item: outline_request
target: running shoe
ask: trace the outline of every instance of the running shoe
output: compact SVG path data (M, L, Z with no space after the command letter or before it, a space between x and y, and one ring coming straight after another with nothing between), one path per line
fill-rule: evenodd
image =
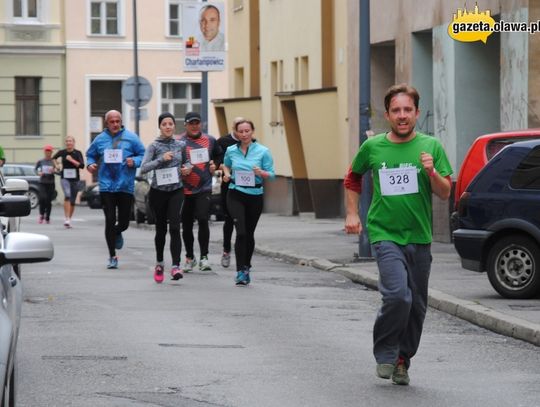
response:
M109 262L107 266L107 269L117 269L118 267L118 257L116 256L109 258Z
M115 249L119 250L122 249L122 248L124 244L124 240L121 232L116 235L115 242Z
M50 219L47 219L45 220L46 224L50 224Z
M40 215L38 219L38 223L41 224L43 224L44 220L44 219L43 215Z
M231 258L230 253L226 252L224 252L221 259L221 263L222 267L227 268L230 266L230 260Z
M182 267L185 273L190 272L191 272L195 266L196 266L197 262L195 258L191 259L187 257L186 256L184 266Z
M237 275L235 279L236 285L248 285L250 282L249 269L245 268L242 270L237 272Z
M409 375L408 374L408 370L405 364L405 361L401 358L400 358L393 371L392 376L392 382L397 385L408 385L410 381Z
M71 229L71 224L69 219L65 219L64 223L64 227L69 229L70 227Z
M178 266L173 266L171 270L171 274L172 280L178 280L183 278L183 270Z
M212 269L208 260L207 256L202 256L199 263L199 270L202 271L211 271Z
M154 273L154 279L157 284L162 283L164 279L164 269L162 265L158 264L155 266Z

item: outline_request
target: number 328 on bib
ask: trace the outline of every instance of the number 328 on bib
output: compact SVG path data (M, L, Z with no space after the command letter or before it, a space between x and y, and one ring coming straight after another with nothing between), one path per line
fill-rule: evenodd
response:
M381 169L379 171L379 178L381 194L385 196L396 195L401 195L418 193L418 171L416 167L407 167L405 168Z

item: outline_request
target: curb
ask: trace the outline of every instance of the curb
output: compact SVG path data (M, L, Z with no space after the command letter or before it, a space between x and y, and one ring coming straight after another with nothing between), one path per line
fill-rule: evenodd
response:
M540 347L540 325L532 323L522 319L508 315L471 301L463 300L435 289L430 288L428 294L428 305L433 308L464 320L502 335L525 341ZM254 251L264 256L282 259L290 263L309 266L325 271L331 271L348 278L352 281L377 290L378 279L376 274L361 270L356 270L333 263L328 260L312 257L305 258L291 252L271 250L262 246L257 246Z

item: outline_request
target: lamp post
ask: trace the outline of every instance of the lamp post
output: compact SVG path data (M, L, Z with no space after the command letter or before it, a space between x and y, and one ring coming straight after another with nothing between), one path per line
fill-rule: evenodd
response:
M139 81L138 66L138 49L137 26L137 0L133 0L132 4L133 8L133 43L134 65L134 76L135 80L134 85L134 92L135 98L134 109L135 133L140 137L139 133L140 111Z

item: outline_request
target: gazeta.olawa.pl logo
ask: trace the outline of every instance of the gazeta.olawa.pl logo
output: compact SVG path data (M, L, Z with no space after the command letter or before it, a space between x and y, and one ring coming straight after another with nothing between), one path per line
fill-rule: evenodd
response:
M540 30L540 20L532 22L507 22L503 20L495 21L491 14L490 10L480 11L476 3L473 11L467 11L466 6L462 9L458 9L453 15L453 19L448 26L448 33L450 37L457 41L464 42L472 42L481 41L485 44L489 36L495 32L526 32L530 34L534 34Z

